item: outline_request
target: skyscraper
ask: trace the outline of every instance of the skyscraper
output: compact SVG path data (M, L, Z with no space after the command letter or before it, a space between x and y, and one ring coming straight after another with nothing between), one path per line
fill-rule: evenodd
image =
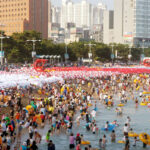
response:
M52 13L51 9L52 5L51 7L51 1L48 1L48 37L49 39L51 34L51 30L52 18Z
M82 0L81 5L81 26L90 27L93 25L93 14L92 16L93 12L93 9L91 4L86 1L88 0Z
M113 42L119 43L123 43L123 34L124 30L123 32L123 25L124 27L123 22L124 14L123 16L124 10L124 0L114 0L114 40Z
M58 7L52 6L51 9L51 13L52 21L51 19L52 23L60 23L60 15L61 11L60 7Z
M149 28L150 24L150 15L149 17L150 9L150 1L148 0L114 0L114 42L119 43L124 43L126 44L138 46L143 45L143 40L145 41L145 45L147 45L148 46L150 38L150 32Z
M70 0L62 0L61 13L61 27L66 28L67 27L67 23L74 23L74 3Z
M105 10L104 13L104 17L103 32L103 42L107 44L115 42L114 41L114 11L110 10L112 11L108 10Z
M134 1L132 0L131 3L132 4L133 2L134 14L134 18L133 25L134 31L133 29L134 34L134 38L133 40L135 41L133 41L135 45L143 45L143 40L145 40L145 46L150 46L150 41L149 43L150 39L150 1L148 0L138 0Z
M5 25L4 27L0 27L0 30L4 30L8 36L15 32L22 32L26 30L35 30L42 33L42 37L45 38L49 37L48 36L48 0L7 0L1 0L0 3L0 22Z
M81 23L81 4L79 3L75 3L74 6L74 21L77 27L81 27L82 26Z
M106 10L106 6L102 3L98 3L98 5L93 8L93 24L95 25L99 24L102 25L103 23L103 19L104 11Z

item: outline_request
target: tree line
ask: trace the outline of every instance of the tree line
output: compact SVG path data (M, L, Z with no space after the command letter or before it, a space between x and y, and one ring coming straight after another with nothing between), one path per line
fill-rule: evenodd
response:
M13 33L13 35L8 39L3 39L3 48L5 52L5 56L7 59L9 64L10 63L22 63L26 62L31 63L32 61L32 56L31 54L33 49L32 44L34 43L30 42L27 42L27 40L38 39L42 40L40 41L42 42L36 42L36 47L35 47L37 55L60 55L63 60L64 60L64 55L66 51L66 45L63 43L59 44L55 43L51 40L41 39L41 34L35 31L26 31L22 33ZM103 43L99 43L92 41L90 43L94 44L91 49L93 56L93 60L104 62L110 62L111 60L112 48L111 44L109 45ZM74 42L67 45L67 51L69 55L69 60L72 61L77 61L79 57L80 58L88 58L89 48L86 44L88 44L88 42L84 41L80 42ZM130 54L130 49L128 45L121 44L117 44L113 43L113 53L115 54L116 50L117 52L118 58L114 59L124 62L126 62L130 59L128 59L129 52ZM142 53L142 49L140 48L131 48L132 61L140 61L140 56ZM150 49L148 48L144 50L145 56L150 56Z

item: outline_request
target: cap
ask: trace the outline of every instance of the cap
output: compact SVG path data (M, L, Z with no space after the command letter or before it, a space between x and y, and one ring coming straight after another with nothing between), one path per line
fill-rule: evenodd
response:
M80 136L79 132L78 134L77 132L77 136Z

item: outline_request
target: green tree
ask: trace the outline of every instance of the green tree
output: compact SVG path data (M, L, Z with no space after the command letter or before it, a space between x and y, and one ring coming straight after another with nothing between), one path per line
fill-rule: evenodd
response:
M4 45L5 55L8 60L9 63L17 63L22 62L22 63L26 61L28 62L32 62L32 58L31 53L33 49L33 43L31 42L27 42L27 40L37 39L41 39L41 42L36 42L36 47L35 47L37 55L60 55L63 60L64 60L64 55L66 52L66 48L65 50L66 45L64 43L58 44L55 43L51 40L42 40L41 38L41 34L35 31L26 31L22 33L15 33L8 39L4 39ZM88 58L89 48L89 46L84 45L90 43L85 41L81 41L79 42L74 42L67 45L67 51L69 55L69 60L73 61L77 61L78 58ZM111 61L111 57L112 49L111 44L109 45L102 43L97 43L93 41L91 41L91 43L96 45L91 47L93 56L93 60L98 60L104 62L109 62ZM113 43L114 47L114 55L116 50L118 51L118 56L120 57L120 61L123 61L127 62L128 61L129 49L130 49L128 45L121 44L117 44ZM142 53L142 49L138 48L132 48L131 55L132 53L132 60L135 61L140 60L140 56ZM145 56L150 56L150 49L145 49Z

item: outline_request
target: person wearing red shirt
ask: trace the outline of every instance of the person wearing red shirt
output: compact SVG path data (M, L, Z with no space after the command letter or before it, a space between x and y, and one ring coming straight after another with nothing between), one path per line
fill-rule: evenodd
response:
M15 116L17 122L18 124L20 122L19 118L20 120L20 113L18 111Z

